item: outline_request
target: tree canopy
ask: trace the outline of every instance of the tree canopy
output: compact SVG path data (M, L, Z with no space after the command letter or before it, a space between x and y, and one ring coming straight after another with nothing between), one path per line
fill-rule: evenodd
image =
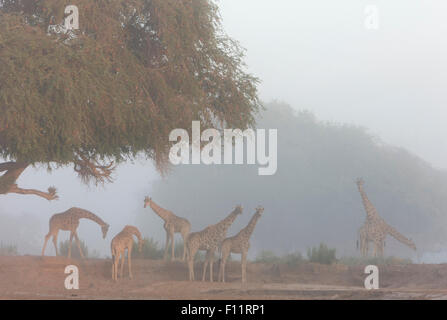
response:
M245 71L244 52L237 42L223 32L217 4L211 0L0 0L0 156L11 161L0 164L0 172L7 171L0 179L0 193L31 193L43 196L50 200L56 197L54 188L43 194L18 188L15 181L29 165L44 164L50 167L73 164L76 172L86 181L104 182L109 179L114 164L141 153L154 160L161 171L167 164L170 144L169 133L174 128L190 129L193 120L200 120L203 128L219 125L242 129L252 126L259 106L257 91L257 78ZM79 8L79 29L63 33L51 32L49 26L62 24L65 16L64 11L69 4Z

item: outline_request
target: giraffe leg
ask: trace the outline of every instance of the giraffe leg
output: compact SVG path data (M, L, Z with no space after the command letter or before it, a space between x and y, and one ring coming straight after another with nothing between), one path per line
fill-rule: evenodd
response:
M79 239L76 231L75 230L74 235L77 245L78 248L82 259L84 259L85 258L81 248Z
M187 244L186 248L187 252L187 261L189 273L189 279L190 281L194 281L195 280L194 271L194 264L195 252L193 252L194 250Z
M74 235L72 231L70 234L70 236L68 250L68 257L70 260L71 256L71 252L72 244L73 237Z
M194 267L194 263L193 259L188 259L188 263L189 275L189 279L190 281L194 281L194 270L193 265Z
M123 278L124 263L125 261L125 249L124 249L121 254L120 256L121 256L120 260L121 258L120 273L120 278Z
M115 254L114 267L114 271L115 281L119 280L118 279L118 277L119 265L121 256L121 252L120 252L117 250L115 250Z
M183 252L182 261L185 261L186 259L186 242L187 234L186 232L182 232L183 244Z
M374 245L374 257L377 258L378 256L378 255L379 249L378 251L379 246L377 242L375 240Z
M58 233L57 231L54 235L53 233L53 243L55 248L56 256L60 255L58 254L57 241L58 237Z
M369 253L369 241L366 241L365 246L365 257L367 257Z
M225 268L226 262L229 256L230 252L227 247L228 246L222 246L221 253L221 261L219 271L218 281L226 282L225 281Z
M46 246L48 241L51 236L51 233L48 233L45 237L44 245L42 251L42 255L43 257L45 252Z
M115 277L115 256L112 255L112 280L116 280Z
M210 251L207 251L207 254L204 262L203 269L202 281L205 281L207 268L208 266L208 252Z
M167 229L166 232L166 243L164 255L164 259L166 262L167 258L169 245L170 238L170 235Z
M245 251L243 251L241 257L242 276L242 283L244 283L246 282L246 278L247 256L247 252Z
M131 267L131 253L132 249L130 246L128 249L128 264L129 274L129 278L132 279L133 277Z
M174 236L175 234L173 229L171 232L171 260L171 261L175 261L175 253L174 249L175 245Z
M112 280L116 281L117 280L116 275L116 267L117 255L116 250L112 250Z
M123 272L122 272L124 261L125 256L125 252L120 252L119 255L117 267L117 272L118 274L118 269L120 269L119 272L119 277L122 278L123 276Z
M213 272L214 256L214 251L213 249L210 253L210 259L209 263L210 269L210 282L213 282L214 278L213 280Z

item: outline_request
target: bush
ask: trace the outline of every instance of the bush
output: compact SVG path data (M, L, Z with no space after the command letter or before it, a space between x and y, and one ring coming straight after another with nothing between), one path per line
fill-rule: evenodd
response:
M66 240L59 243L59 255L64 256L68 256L69 240ZM81 259L81 256L78 248L75 239L73 239L71 249L71 258L77 259ZM89 255L89 250L87 246L84 241L80 240L80 246L85 258L91 257Z
M256 256L255 261L257 263L283 264L285 264L292 267L292 266L296 266L304 262L305 262L305 260L299 252L292 253L281 256L277 256L274 252L266 250L265 250L263 251L262 251Z
M256 256L255 261L255 262L264 263L278 263L280 262L281 258L276 255L273 251L263 250Z
M307 251L308 260L311 262L323 264L331 264L337 260L336 257L336 249L331 249L327 247L324 243L320 243L319 247L313 247Z
M159 260L164 258L164 253L165 247L160 245L157 241L152 238L144 238L143 241L142 251L140 253L138 250L138 243L134 241L132 252L132 257L134 257L142 259L146 259ZM183 252L183 242L176 242L174 246L174 252L176 259L182 258ZM204 261L206 254L202 251L198 251L194 260L199 261ZM169 247L167 256L169 260L171 256L171 247Z
M0 243L0 256L14 256L18 255L18 250L16 245L3 245L3 243Z
M152 238L145 238L141 241L143 241L142 250L140 253L138 250L138 243L134 241L134 244L132 250L132 257L134 257L142 259L150 259L155 260L162 259L164 254L164 250L160 248L158 242L156 241Z
M305 262L305 260L300 252L298 252L294 253L288 254L282 257L281 258L281 263L283 263L291 267L299 265Z

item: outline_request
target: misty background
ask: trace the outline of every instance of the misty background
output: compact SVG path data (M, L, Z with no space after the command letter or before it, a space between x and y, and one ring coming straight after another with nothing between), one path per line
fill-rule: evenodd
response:
M427 262L447 261L447 256L443 250L447 248L446 175L447 162L446 93L443 87L447 82L447 25L444 14L447 4L442 0L410 1L309 0L305 1L227 0L219 2L226 32L247 48L247 68L262 80L259 90L263 101L282 100L295 110L307 110L311 113L295 114L283 103L270 104L266 113L260 115L258 127L278 129L278 173L272 177L257 177L257 167L245 166L179 167L162 179L151 162L142 159L118 167L115 173L115 183L99 187L82 185L71 167L49 173L40 168L26 170L19 180L20 186L44 189L55 184L61 199L52 203L33 196L0 195L0 241L5 244L17 244L21 254L40 254L50 215L77 206L93 211L111 225L108 237L102 240L99 226L83 219L77 232L90 248L109 256L109 240L127 224L137 225L147 237L155 237L163 246L165 239L162 220L149 209L143 209L143 197L148 194L160 205L191 221L194 232L228 214L235 205L241 203L245 210L229 232L230 236L245 225L257 205L262 204L267 209L253 236L251 256L264 249L281 252L302 251L323 241L336 248L338 255L355 255L356 231L366 217L354 181L357 176L363 176L368 195L387 222L416 242L420 259ZM380 25L378 31L364 28L365 6L374 3L379 10ZM385 253L416 258L410 250L389 238ZM68 232L60 232L59 241L68 240ZM47 254L54 254L51 242L47 248Z

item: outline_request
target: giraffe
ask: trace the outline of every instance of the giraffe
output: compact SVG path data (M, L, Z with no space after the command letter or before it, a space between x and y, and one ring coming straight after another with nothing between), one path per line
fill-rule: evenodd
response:
M68 258L71 258L71 248L73 237L75 238L81 257L84 258L84 256L80 246L79 239L76 231L79 225L79 219L85 218L93 221L97 223L101 226L103 236L104 240L108 231L109 225L97 216L91 212L80 208L73 207L64 212L55 214L50 218L49 223L49 233L45 236L45 240L42 252L43 257L46 248L47 242L52 235L53 237L53 242L56 252L56 256L58 255L57 242L58 234L59 230L70 231L70 241L68 249Z
M226 238L222 243L221 252L221 262L219 272L219 281L225 282L225 265L228 258L231 253L240 253L241 255L242 278L242 282L245 283L246 281L246 261L248 250L250 246L249 240L260 217L262 216L264 209L263 207L259 206L251 219L246 227L233 237Z
M366 228L367 228L366 224L363 224L358 230L358 236L357 245L357 249L360 249L361 253L362 256L365 257L367 255L369 247L368 245L367 236L367 232Z
M386 235L390 235L400 242L408 246L414 250L416 250L416 246L412 240L407 238L385 222L383 218L379 215L373 204L369 200L363 188L364 183L363 179L357 179L357 184L367 216L364 225L359 229L360 245L360 249L363 256L367 256L368 252L368 243L373 241L374 247L374 256L383 256Z
M141 234L137 228L133 226L126 225L123 230L114 237L111 242L112 262L112 278L115 282L118 277L118 267L121 258L121 264L120 277L123 278L123 269L125 257L125 251L127 248L127 255L129 274L130 279L134 278L133 277L131 267L131 254L134 242L133 237L135 235L138 239L138 248L141 253L143 243Z
M207 266L210 265L210 281L213 282L213 267L215 250L220 246L222 241L225 239L228 228L232 225L237 216L242 214L243 208L239 204L227 217L216 224L207 227L201 231L191 233L188 237L186 243L187 257L187 261L189 272L189 280L194 281L194 259L198 250L206 250L207 252L203 270L202 281L205 281Z
M186 257L186 240L190 232L191 227L190 223L187 219L177 216L172 212L168 210L164 209L159 206L149 197L145 197L144 202L144 208L146 208L148 204L156 214L165 221L164 226L166 233L166 243L164 255L164 258L166 261L168 252L169 244L171 241L171 259L175 261L174 246L174 237L175 233L180 233L183 239L183 252L182 261L185 261Z

